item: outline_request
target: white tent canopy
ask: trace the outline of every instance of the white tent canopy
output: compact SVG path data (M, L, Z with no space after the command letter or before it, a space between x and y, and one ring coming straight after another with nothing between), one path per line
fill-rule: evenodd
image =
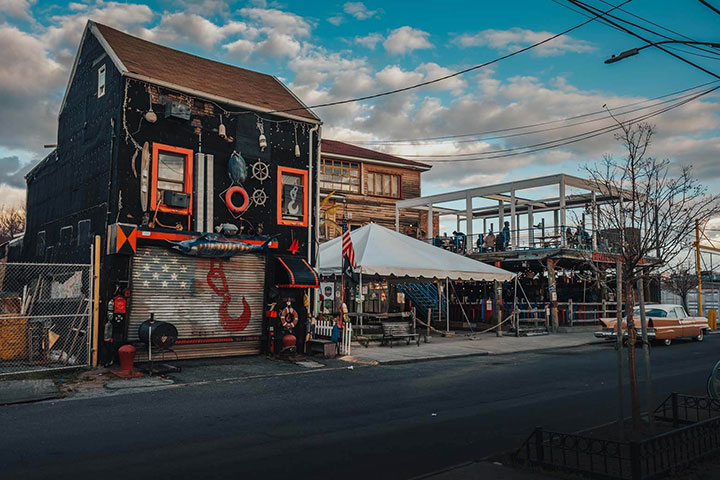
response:
M515 278L514 273L456 254L375 224L371 223L350 233L355 252L358 273L372 275L423 278L448 278L452 280L496 281L506 281ZM338 237L319 246L319 274L324 275L342 274L341 258L342 239Z

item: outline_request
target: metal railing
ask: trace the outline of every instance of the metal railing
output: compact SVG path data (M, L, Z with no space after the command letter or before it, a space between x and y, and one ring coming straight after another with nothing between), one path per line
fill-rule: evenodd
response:
M697 397L672 393L654 413L658 420L672 422L674 429L639 441L611 440L587 435L556 432L537 427L530 436L515 453L514 459L519 462L554 469L559 469L587 474L604 478L638 480L657 478L702 458L720 451L720 405L717 401L704 397ZM680 423L688 424L677 428Z
M89 365L90 359L92 292L92 279L91 266L87 264L54 264L0 263L0 376L44 370L52 370Z
M595 251L607 253L620 253L622 244L622 233L605 230L597 230L569 228L562 226L555 227L550 226L543 228L528 228L497 232L493 232L493 241L488 236L490 232L479 233L470 235L445 235L423 239L428 243L452 251L460 253L467 253L469 245L471 253L485 253L503 251L554 249L562 247L587 251Z

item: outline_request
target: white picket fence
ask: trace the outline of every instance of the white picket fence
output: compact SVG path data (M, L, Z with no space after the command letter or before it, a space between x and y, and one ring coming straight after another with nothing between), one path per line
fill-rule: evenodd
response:
M350 355L351 349L352 325L348 322L345 323L345 328L340 330L339 349L340 355ZM316 320L315 333L316 335L329 338L332 334L333 322L329 320Z

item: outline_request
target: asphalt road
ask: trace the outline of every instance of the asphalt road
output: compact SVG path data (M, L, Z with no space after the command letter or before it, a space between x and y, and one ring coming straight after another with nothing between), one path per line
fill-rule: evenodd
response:
M198 385L110 397L0 407L0 479L187 479L326 478L375 480L408 478L519 446L537 424L564 431L574 431L613 420L616 412L615 351L606 345L537 353L471 358L406 365L347 368ZM707 337L704 343L681 342L652 349L654 383L658 403L673 390L702 395L709 370L720 357L720 335Z

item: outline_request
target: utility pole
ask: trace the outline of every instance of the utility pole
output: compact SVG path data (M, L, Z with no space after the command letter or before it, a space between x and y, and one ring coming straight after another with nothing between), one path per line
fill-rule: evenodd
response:
M550 295L551 328L552 332L557 333L559 325L558 316L558 307L555 272L555 260L548 258L547 261L548 288Z
M696 266L697 284L698 282L697 291L697 310L698 308L697 316L702 316L703 309L702 306L702 285L701 264L700 241L700 233L699 224L697 220L695 222L695 237L696 259Z

